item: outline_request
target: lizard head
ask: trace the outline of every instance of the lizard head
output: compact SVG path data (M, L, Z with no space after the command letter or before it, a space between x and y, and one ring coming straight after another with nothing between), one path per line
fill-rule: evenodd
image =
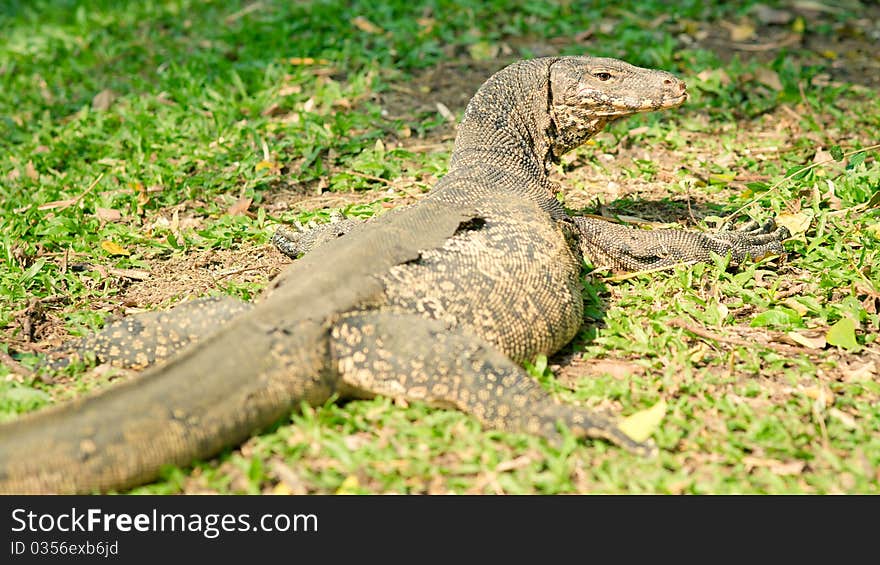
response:
M549 70L549 106L553 127L550 133L554 156L558 156L580 145L600 131L610 122L636 113L660 110L679 106L687 100L688 96L684 82L668 72L637 67L616 59L585 57L565 57L554 61Z

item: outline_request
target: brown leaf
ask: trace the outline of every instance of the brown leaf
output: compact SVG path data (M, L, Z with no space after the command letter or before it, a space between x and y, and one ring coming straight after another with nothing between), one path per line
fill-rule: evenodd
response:
M112 90L106 89L95 95L92 101L92 109L96 111L105 111L109 109L117 97L117 95Z
M707 81L714 78L718 80L720 85L727 86L732 82L729 76L723 69L707 69L697 74L697 78L703 81Z
M352 25L364 32L374 34L384 34L385 32L383 29L362 16L357 16L351 20Z
M746 18L739 23L721 22L720 25L728 30L730 40L734 42L740 42L753 39L756 35L756 30L754 24Z
M845 367L841 367L840 370L843 376L842 380L846 382L859 382L872 380L874 376L878 374L877 368L875 362L873 360L863 363L852 363Z
M810 349L821 349L825 348L827 343L823 332L816 336L811 336L804 332L796 332L792 331L785 335L794 343Z
M250 206L252 202L252 198L248 197L240 197L239 200L227 209L227 214L232 216L245 214Z
M329 64L329 61L325 59L315 59L311 57L293 57L288 59L288 62L292 65L300 66L323 65Z
M805 462L798 460L794 460L787 462L778 462L770 466L770 470L773 474L781 476L796 475L800 474L804 470Z
M770 69L763 67L759 67L755 72L755 77L758 82L771 89L777 91L783 90L783 86L777 73Z
M756 4L748 11L754 15L759 22L766 25L783 25L787 24L793 20L793 16L791 12L781 9L772 8L763 4Z
M272 103L261 112L261 116L268 117L281 115L287 112L277 103Z
M455 123L456 119L455 116L447 106L441 102L436 102L436 107L438 111L444 119L451 123Z
M33 162L29 160L25 166L25 173L28 178L34 181L39 180L39 173L37 172Z
M108 208L97 207L95 210L95 216L100 220L104 222L115 222L121 220L122 216L121 212L117 210Z

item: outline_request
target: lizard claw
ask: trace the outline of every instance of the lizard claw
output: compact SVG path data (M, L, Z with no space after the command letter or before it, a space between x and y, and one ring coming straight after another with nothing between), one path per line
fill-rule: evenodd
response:
M757 260L773 255L785 256L785 251L781 243L791 236L790 231L784 226L778 226L772 218L760 223L755 220L751 219L737 227L731 222L726 222L715 236L730 244L733 262L737 264L747 259Z

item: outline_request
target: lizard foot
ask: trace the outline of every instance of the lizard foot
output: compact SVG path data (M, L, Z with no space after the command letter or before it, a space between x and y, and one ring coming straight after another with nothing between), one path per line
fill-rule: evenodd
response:
M363 222L346 219L316 226L310 229L308 228L292 229L282 226L277 229L271 240L272 244L283 254L293 259L298 258L323 244L346 234L354 227Z
M773 219L762 223L750 221L737 228L729 223L716 232L710 233L673 229L647 230L618 224L592 217L574 217L578 242L584 256L596 266L606 266L625 271L637 271L671 267L678 264L710 261L712 253L724 256L729 254L733 266L748 260L756 260L771 255L785 255L782 242L791 235L785 227L777 227Z

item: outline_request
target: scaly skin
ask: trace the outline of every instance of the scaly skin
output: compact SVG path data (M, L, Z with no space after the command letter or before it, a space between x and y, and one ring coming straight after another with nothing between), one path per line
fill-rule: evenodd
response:
M302 403L323 403L334 393L344 398L386 395L465 410L488 426L558 438L560 423L579 437L605 438L638 452L649 453L654 447L631 440L611 419L584 408L559 404L516 364L559 349L572 338L583 320L579 275L582 252L597 249L618 260L629 252L616 246L620 235L567 215L557 200L547 172L560 155L592 137L610 121L639 112L675 107L686 100L684 83L666 72L638 68L612 59L575 57L537 59L514 64L491 77L471 100L459 129L448 173L422 201L365 222L331 226L301 237L281 230L274 241L293 256L309 251L276 280L260 303L162 365L119 387L0 426L0 492L89 492L125 488L155 479L163 464L183 465L212 455L278 420ZM105 359L113 348L127 350L116 360L161 358L153 329L132 324L134 334L115 325L99 334ZM742 249L744 257L781 251L779 233L767 236L748 232L712 249L721 253ZM659 239L662 253L675 258L705 255L705 235L693 234ZM639 245L650 247L652 238L638 237Z

